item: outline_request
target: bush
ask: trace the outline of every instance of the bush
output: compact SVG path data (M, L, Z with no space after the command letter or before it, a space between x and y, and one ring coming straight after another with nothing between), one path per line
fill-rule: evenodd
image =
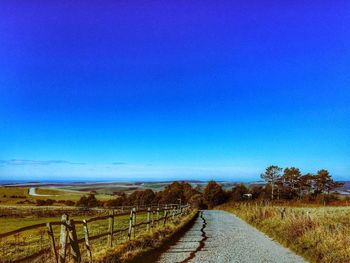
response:
M243 195L248 193L249 192L247 188L246 188L244 184L239 184L232 188L231 194L230 195L230 199L235 201L239 201L243 200Z
M75 202L70 200L60 200L56 202L62 204L63 204L67 206L74 206L75 204Z
M36 200L36 205L39 206L49 206L54 204L55 202L54 200L50 199L45 200L39 199Z
M21 198L25 199L27 197L25 196L21 196L13 195L9 197L12 198Z
M85 207L96 207L100 205L99 201L96 198L94 194L90 194L86 197L87 196L83 196L77 201L76 206Z
M104 202L103 206L106 207L115 207L122 206L125 202L126 198L120 197L115 198L117 199L112 199Z

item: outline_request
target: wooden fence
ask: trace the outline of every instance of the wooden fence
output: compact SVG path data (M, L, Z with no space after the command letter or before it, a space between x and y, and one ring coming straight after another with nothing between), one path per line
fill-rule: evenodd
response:
M32 225L20 228L15 230L0 234L0 240L5 240L7 238L23 234L28 231L40 228L45 229L46 235L46 242L48 242L45 247L21 258L0 260L2 262L31 262L45 255L49 257L52 262L61 263L67 262L71 260L74 262L82 262L82 251L89 262L92 262L93 257L91 241L104 238L107 239L104 247L112 247L117 243L116 235L120 234L119 239L123 234L126 240L135 239L139 230L144 227L144 231L150 232L155 227L162 227L166 225L168 221L173 221L177 219L181 220L182 217L190 212L191 208L189 205L172 205L132 207L128 207L129 211L127 213L129 217L123 220L128 220L128 224L123 223L120 228L115 228L115 224L119 217L126 214L126 208L121 209L108 209L108 214L81 220L74 220L66 214L62 214L61 221L56 221ZM103 221L108 221L108 230L97 234L90 234L93 229L92 222ZM77 227L82 227L83 237L78 238L77 231ZM53 227L59 227L59 236L54 234ZM67 257L69 251L69 260Z

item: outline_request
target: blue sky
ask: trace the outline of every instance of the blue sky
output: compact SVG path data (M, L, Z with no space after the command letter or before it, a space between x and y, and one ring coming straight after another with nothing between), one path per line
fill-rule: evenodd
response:
M59 2L30 0L25 2L1 1L0 6L0 179L49 180L137 180L210 179L248 181L257 179L267 165L299 166L303 172L312 172L322 168L328 169L337 179L350 179L350 9L350 1L199 1L65 1Z

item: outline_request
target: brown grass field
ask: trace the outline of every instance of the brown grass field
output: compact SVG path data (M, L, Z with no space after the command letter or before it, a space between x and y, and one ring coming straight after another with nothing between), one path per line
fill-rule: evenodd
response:
M288 206L288 204L278 205L263 205L259 203L228 203L217 207L217 209L222 209L230 212L236 215L278 241L285 246L290 248L311 262L349 262L350 254L350 207L344 206L339 207L333 206L310 206L306 205L302 206ZM281 210L286 207L284 218L282 219Z

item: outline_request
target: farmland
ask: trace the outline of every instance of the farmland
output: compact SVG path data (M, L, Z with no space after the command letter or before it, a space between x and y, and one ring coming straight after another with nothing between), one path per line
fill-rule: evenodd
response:
M90 192L86 192L67 190L63 190L51 188L35 188L36 193L39 196L34 196L29 194L29 187L0 187L0 206L5 205L18 205L22 206L31 205L35 204L36 200L47 199L51 199L57 201L63 200L64 201L69 200L74 202L80 199L84 195L88 194ZM109 200L111 197L111 195L99 194L95 197L101 201L105 200Z
M145 182L84 182L62 183L34 183L12 184L6 184L0 185L0 194L3 193L4 195L4 190L1 190L2 187L10 188L14 188L11 193L19 195L21 194L25 194L25 189L28 189L30 187L35 187L38 189L38 193L43 194L49 194L54 195L58 194L77 195L87 193L94 190L97 194L110 195L114 193L123 192L129 194L135 191L140 190L150 189L156 192L162 191L167 186L173 182L171 181ZM189 181L183 181L189 183L194 187L198 187L203 190L208 182L204 181L199 181L191 180ZM223 188L227 190L231 188L238 183L233 182L219 182ZM252 183L247 183L248 186Z

